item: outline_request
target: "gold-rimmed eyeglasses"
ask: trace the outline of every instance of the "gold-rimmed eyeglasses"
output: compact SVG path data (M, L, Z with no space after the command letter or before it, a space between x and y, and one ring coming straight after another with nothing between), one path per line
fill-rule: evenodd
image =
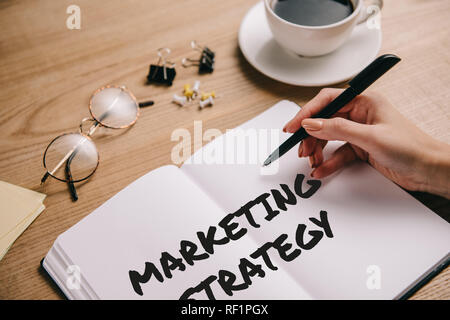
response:
M67 182L73 201L78 201L78 196L74 184L85 180L92 176L96 170L99 164L99 155L96 147L91 137L100 126L115 129L120 129L127 128L135 124L140 114L140 108L153 105L153 101L149 101L138 103L135 97L128 89L123 86L118 86L108 85L95 91L90 98L89 107L91 118L84 118L81 122L79 128L79 132L73 133L66 133L58 136L52 140L45 150L43 158L43 162L46 172L41 180L41 185L45 182L49 176L63 182ZM91 127L85 132L82 126L88 122L92 122Z

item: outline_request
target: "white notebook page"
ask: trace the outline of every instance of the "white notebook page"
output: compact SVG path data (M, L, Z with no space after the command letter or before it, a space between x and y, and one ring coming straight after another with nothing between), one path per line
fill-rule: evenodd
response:
M171 278L161 283L154 278L141 285L143 296L138 295L133 289L128 274L129 270L135 270L143 274L146 262L153 262L161 270L158 262L164 250L179 258L180 240L189 240L200 245L196 237L196 231L207 231L209 226L216 226L225 213L205 193L175 166L166 166L157 169L140 178L124 189L58 238L57 242L74 264L79 266L82 276L82 281L86 281L100 299L179 299L185 290L198 284L221 269L226 269L238 275L239 259L247 256L259 246L252 239L246 236L237 241L215 247L215 252L207 260L195 261L194 266L187 265L184 271L174 270ZM237 292L231 297L227 296L215 281L211 286L216 299L234 298L239 299L306 299L311 298L288 273L281 271L267 273L266 278L254 282L248 289ZM205 293L201 292L191 297L198 299L207 299ZM203 252L200 247L199 253Z
M298 281L313 298L342 299L352 298L371 299L391 299L396 297L450 252L450 225L367 164L360 163L349 167L322 181L322 186L310 199L299 199L297 205L290 207L269 222L263 219L265 212L261 205L252 209L253 215L261 227L257 229L249 227L249 235L260 244L274 240L282 233L288 234L292 242L298 224L307 223L310 216L318 217L321 210L327 211L334 238L323 238L318 245L310 250L304 250L294 261L286 262L273 255L277 265ZM306 159L297 158L297 148L293 149L279 160L279 172L275 175L261 175L260 164L238 164L234 165L214 164L191 164L205 153L210 157L227 136L223 135L211 142L194 155L190 164L182 165L182 170L187 174L227 213L234 212L246 203L271 189L280 189L279 183L287 184L292 190L297 172L308 176L311 170ZM280 128L300 110L294 103L283 101L238 128L257 129ZM380 276L376 286L368 284L376 273ZM327 149L332 150L339 146L339 142L330 142ZM273 199L269 198L273 208L277 208ZM281 133L283 141L289 135ZM242 226L248 226L242 216Z

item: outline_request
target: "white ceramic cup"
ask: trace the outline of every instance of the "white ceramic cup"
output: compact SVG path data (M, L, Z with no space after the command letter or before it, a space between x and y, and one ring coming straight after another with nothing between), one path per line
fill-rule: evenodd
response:
M372 15L377 13L376 10L368 10L362 0L351 0L354 8L352 14L340 21L331 24L320 26L306 26L289 22L278 16L273 9L277 0L264 0L267 20L275 40L282 47L298 55L310 57L325 55L339 48L349 37L355 26L368 20ZM382 0L376 1L377 7L381 10L383 4Z

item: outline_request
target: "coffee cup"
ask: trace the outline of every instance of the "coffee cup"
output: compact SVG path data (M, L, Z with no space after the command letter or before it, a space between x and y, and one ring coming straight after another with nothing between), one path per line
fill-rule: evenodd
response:
M356 25L364 23L381 9L383 4L382 0L375 1L379 10L373 10L373 7L366 7L363 0L351 0L352 10L351 14L336 22L317 26L299 24L288 21L276 14L274 8L278 0L264 0L266 17L275 40L281 47L301 56L311 57L324 55L332 52L340 47L350 36Z

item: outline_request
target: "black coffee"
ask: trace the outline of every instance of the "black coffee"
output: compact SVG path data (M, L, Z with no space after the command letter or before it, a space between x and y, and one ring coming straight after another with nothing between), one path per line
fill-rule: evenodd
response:
M307 26L321 26L335 23L346 18L353 13L353 6L351 0L276 0L273 10L278 16L292 23Z

